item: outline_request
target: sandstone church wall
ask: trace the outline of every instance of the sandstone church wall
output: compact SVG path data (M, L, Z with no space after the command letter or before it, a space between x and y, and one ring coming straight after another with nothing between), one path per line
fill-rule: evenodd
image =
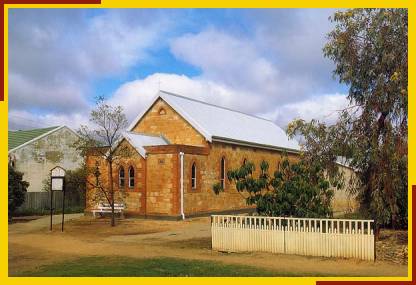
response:
M115 199L116 203L124 203L126 206L126 215L143 215L145 212L145 196L146 174L146 161L138 154L136 150L125 141L120 144L120 147L128 147L129 149L128 157L124 157L121 159L113 162L113 180L115 195ZM104 196L96 189L93 186L96 180L94 175L91 172L88 177L89 183L87 183L86 208L87 212L96 207L98 202L107 202ZM101 157L97 155L89 155L86 160L87 168L92 172L98 160L99 166L101 184L107 187L109 186L108 165L106 161ZM119 178L119 171L122 166L125 172L124 187L120 187ZM131 166L134 170L134 186L130 188L129 181L129 169Z
M208 156L189 155L185 153L184 164L185 214L196 214L202 212L225 211L245 209L253 207L246 205L245 197L247 196L238 192L235 186L226 179L224 192L217 195L213 192L213 184L220 182L220 161L223 156L225 159L225 171L236 169L241 166L245 159L254 163L256 167L254 175L258 175L261 161L264 160L268 162L270 167L269 172L271 176L277 168L278 163L281 159L283 153L277 151L267 150L242 146L236 146L228 144L214 142L211 148ZM191 167L195 161L197 168L197 188L192 190L191 183ZM289 159L296 159L294 155L289 155Z
M185 120L180 115L161 99L158 99L152 107L147 112L144 116L136 125L133 130L133 132L140 132L142 133L159 135L161 134L169 140L171 144L179 144L201 146L207 146L207 143L204 137Z
M177 173L178 169L177 164L177 154L167 153L160 154L149 154L147 158L147 172L146 195L146 209L148 215L178 215L177 202L177 191L178 177Z

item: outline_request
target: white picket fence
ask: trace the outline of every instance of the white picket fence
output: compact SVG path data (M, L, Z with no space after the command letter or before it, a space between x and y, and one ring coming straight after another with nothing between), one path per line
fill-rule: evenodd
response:
M374 260L374 236L372 228L374 221L370 220L321 219L245 216L217 215L211 215L212 246L214 250L235 252L248 251L256 251L316 256L354 258L366 260Z

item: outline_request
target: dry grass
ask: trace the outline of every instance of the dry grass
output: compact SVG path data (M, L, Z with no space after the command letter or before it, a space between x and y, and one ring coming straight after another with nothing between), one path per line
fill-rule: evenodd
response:
M408 232L401 230L396 230L384 229L380 231L379 239L376 244L376 256L377 260L387 261L399 264L408 264Z

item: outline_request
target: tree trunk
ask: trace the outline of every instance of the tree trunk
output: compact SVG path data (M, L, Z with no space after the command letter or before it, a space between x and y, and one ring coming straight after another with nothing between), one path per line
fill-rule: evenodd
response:
M109 186L111 201L111 205L110 203L111 209L111 226L114 227L115 225L115 220L114 203L115 205L114 198L114 193L113 180L113 176L112 161L109 161Z

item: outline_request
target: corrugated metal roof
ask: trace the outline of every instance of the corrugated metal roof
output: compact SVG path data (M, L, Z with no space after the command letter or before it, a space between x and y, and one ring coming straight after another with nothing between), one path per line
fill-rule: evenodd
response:
M164 91L160 91L156 97L152 104L160 97L165 101L182 116L209 141L217 140L253 144L260 147L265 147L280 148L299 151L300 147L296 140L290 140L284 131L272 121L237 111L193 99ZM144 114L143 112L130 127L133 128Z
M34 129L29 130L9 131L8 134L8 150L11 150L16 148L37 138L42 136L49 132L59 128L59 126L53 126L53 127Z
M123 133L124 138L137 150L142 157L145 157L146 153L144 146L148 146L165 145L169 144L169 143L166 139L161 136L156 136L138 133L128 132L124 132L126 133Z

